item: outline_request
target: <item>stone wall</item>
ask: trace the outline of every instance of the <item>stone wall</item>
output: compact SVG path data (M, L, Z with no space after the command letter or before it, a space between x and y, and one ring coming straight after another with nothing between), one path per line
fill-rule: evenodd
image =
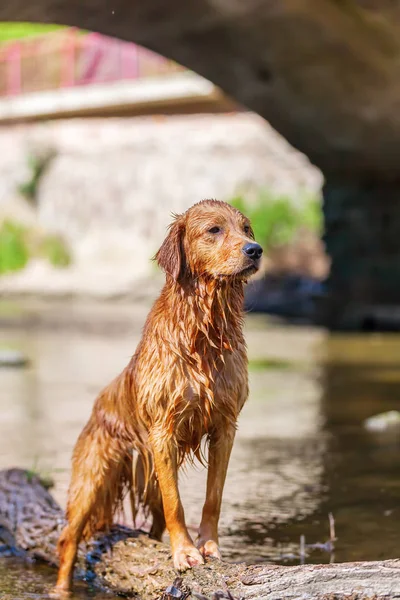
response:
M103 271L128 270L130 282L148 275L155 269L149 260L160 244L172 212L180 212L202 198L213 197L228 200L236 194L266 187L274 191L287 193L297 202L304 191L319 192L322 182L321 174L302 154L296 151L262 119L251 113L242 114L116 119L71 120L8 127L0 130L0 213L11 213L20 218L28 219L47 230L60 233L70 246L77 266L86 271L100 265ZM40 179L37 191L36 208L28 208L18 193L18 185L29 178L28 155L42 156L51 151L53 156ZM29 275L17 275L18 282L22 280Z

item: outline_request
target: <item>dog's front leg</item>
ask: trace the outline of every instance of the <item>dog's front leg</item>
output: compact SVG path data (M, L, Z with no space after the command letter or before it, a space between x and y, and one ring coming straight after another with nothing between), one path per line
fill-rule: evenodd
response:
M235 435L235 427L229 427L228 430L221 428L211 434L209 444L208 472L206 498L202 514L202 518L199 530L199 534L197 542L197 546L204 557L209 556L220 559L221 556L218 544L218 524L221 506L223 490L231 452Z
M170 538L174 564L175 568L181 571L204 562L202 556L196 547L195 547L186 527L183 507L180 498L178 486L178 477L177 454L176 449L171 441L165 439L165 436L160 436L160 432L153 431L150 437L152 445L154 459L154 463L162 497L165 519Z

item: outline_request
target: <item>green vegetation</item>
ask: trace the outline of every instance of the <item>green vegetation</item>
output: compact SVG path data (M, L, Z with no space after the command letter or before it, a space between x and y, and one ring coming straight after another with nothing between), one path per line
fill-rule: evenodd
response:
M257 359L253 359L249 360L249 369L255 371L260 371L269 369L273 370L277 369L281 370L285 370L294 369L297 365L289 361L283 359L275 358L261 358Z
M40 480L40 482L45 489L50 489L54 486L54 482L53 478L49 475L42 475L38 473L33 470L26 470L26 472L27 478L29 483L31 483L35 476L36 477Z
M289 244L293 241L300 230L305 229L320 234L322 229L322 208L318 197L306 196L295 204L288 196L274 194L267 190L261 190L253 201L240 196L233 198L231 204L248 216L251 220L256 240L266 249Z
M45 34L53 31L62 29L64 27L56 25L42 24L5 22L0 22L0 42L5 42L28 37L32 37Z
M51 151L42 156L38 156L33 154L28 156L28 166L30 173L29 178L24 182L19 185L18 190L30 203L35 203L39 184L41 178L53 155Z
M60 267L64 267L68 266L71 262L71 257L66 247L64 242L57 236L53 235L49 235L44 238L41 243L40 250L40 254L48 259L53 266Z
M50 473L50 472L39 470L38 466L38 462L37 458L35 458L33 467L30 469L26 469L26 473L28 482L32 482L33 478L36 477L38 478L45 489L50 489L54 487L54 480Z
M0 221L0 274L19 270L25 267L30 258L39 257L47 259L53 266L60 267L68 266L71 261L71 256L63 240L58 235L47 235L35 229L24 226L11 220ZM27 180L18 186L18 190L31 204L36 204L37 194L39 183L44 171L54 154L50 151L40 155L29 155L28 160L29 174Z
M29 259L29 253L26 241L24 228L12 222L5 221L0 228L0 275L5 272L18 270L23 268L27 263Z
M57 473L62 473L66 470L63 468L43 468L39 466L39 460L36 455L33 460L32 468L24 470L27 476L29 482L35 477L38 477L44 487L47 489L54 487L54 475Z
M30 228L21 225L9 220L0 223L0 275L5 273L19 270L25 267L31 257L40 257L45 258L52 264L57 267L64 267L70 264L71 257L65 244L58 236L50 235L42 235Z

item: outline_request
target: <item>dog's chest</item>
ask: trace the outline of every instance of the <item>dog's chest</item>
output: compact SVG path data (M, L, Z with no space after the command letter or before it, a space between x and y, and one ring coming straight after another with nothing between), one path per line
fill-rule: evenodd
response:
M205 408L211 414L220 412L221 408L224 411L227 404L236 404L240 396L244 394L247 387L247 363L244 355L234 356L228 353L223 362L203 369L199 372L193 373L188 372L185 383L185 387L183 395L183 400L186 404L189 412L197 411L203 413Z
M244 360L239 360L240 364L233 364L229 357L221 369L216 369L208 373L204 371L200 374L200 378L187 376L180 400L174 405L172 419L174 436L179 446L194 449L198 448L202 437L208 435L216 428L220 430L235 425L238 415L247 395L247 368Z

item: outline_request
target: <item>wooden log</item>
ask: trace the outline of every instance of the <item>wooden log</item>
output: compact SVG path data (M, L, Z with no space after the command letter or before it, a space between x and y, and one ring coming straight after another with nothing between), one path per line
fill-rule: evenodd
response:
M225 562L213 561L189 571L179 580L173 568L169 547L165 544L153 540L143 533L121 526L115 526L111 532L101 535L80 547L77 568L77 576L90 578L98 586L129 596L137 596L147 600L155 599L216 598L230 598L229 593L235 597L244 599L287 600L298 598L333 600L379 598L400 598L400 559L382 561L318 565L289 566L230 564ZM63 511L51 495L46 484L36 475L20 469L0 471L0 540L20 552L53 565L57 564L56 547L58 536L65 522Z

